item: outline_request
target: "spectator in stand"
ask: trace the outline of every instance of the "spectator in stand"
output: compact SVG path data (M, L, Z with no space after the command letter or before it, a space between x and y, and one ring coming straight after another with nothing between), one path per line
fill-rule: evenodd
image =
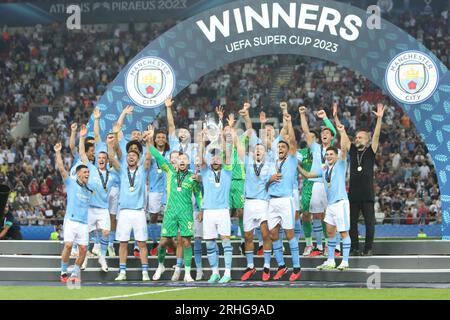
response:
M419 200L418 202L417 217L417 224L429 224L430 219L429 216L430 212L429 208L427 208L423 200Z
M22 235L20 231L20 226L17 221L14 217L8 205L6 205L5 210L5 214L3 220L0 220L0 240L22 240Z

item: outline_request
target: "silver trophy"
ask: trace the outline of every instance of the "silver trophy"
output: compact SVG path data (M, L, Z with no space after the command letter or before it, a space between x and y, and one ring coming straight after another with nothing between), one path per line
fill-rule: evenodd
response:
M217 149L221 149L221 123L217 124L215 121L214 114L206 114L205 116L205 120L202 127L207 129L207 137L210 142L210 143L206 148L206 152L210 152L210 150Z

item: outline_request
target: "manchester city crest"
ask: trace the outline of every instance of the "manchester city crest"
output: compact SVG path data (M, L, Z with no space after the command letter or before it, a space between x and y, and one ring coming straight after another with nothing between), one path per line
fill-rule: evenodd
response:
M174 89L175 81L174 72L168 63L161 59L156 57L147 57L138 60L130 66L125 78L125 85L128 95L136 104L145 108L151 108L161 105L167 97L171 95Z
M398 100L403 103L412 104L418 104L426 100L431 97L437 88L439 81L439 72L435 63L429 56L419 51L406 51L396 56L389 64L386 71L385 80L386 86L390 93Z

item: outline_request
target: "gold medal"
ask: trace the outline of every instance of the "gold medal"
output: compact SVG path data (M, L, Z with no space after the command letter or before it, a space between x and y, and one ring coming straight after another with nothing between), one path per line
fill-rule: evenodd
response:
M216 188L220 187L220 183L216 182L215 185Z
M94 189L92 192L92 195L94 195L94 197L96 193Z
M158 174L161 174L162 172L162 170L158 168L157 171Z
M357 169L358 172L361 172L362 170L362 166L358 166Z
M177 191L179 192L183 189L181 187L177 187Z
M330 182L327 184L329 189L330 187L331 189L331 182Z
M129 188L130 192L134 192L135 188L133 186Z

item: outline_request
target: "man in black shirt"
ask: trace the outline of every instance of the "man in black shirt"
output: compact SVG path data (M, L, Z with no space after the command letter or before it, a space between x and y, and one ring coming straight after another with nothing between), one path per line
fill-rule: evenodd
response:
M358 221L360 213L362 211L366 227L365 249L362 255L372 256L372 247L374 239L375 229L374 195L373 182L375 159L375 155L378 149L382 120L385 108L383 104L378 103L376 112L372 111L377 118L377 120L371 143L370 142L370 134L366 131L361 130L357 132L354 143L348 142L346 147L350 155L350 176L349 189L350 211L350 234L352 246L351 255L360 255L359 248ZM333 104L333 114L336 124L340 124L337 114L337 104Z
M12 214L7 205L5 209L5 215L1 221L0 222L0 240L22 240L22 236L20 231L20 227L16 220L14 218Z

